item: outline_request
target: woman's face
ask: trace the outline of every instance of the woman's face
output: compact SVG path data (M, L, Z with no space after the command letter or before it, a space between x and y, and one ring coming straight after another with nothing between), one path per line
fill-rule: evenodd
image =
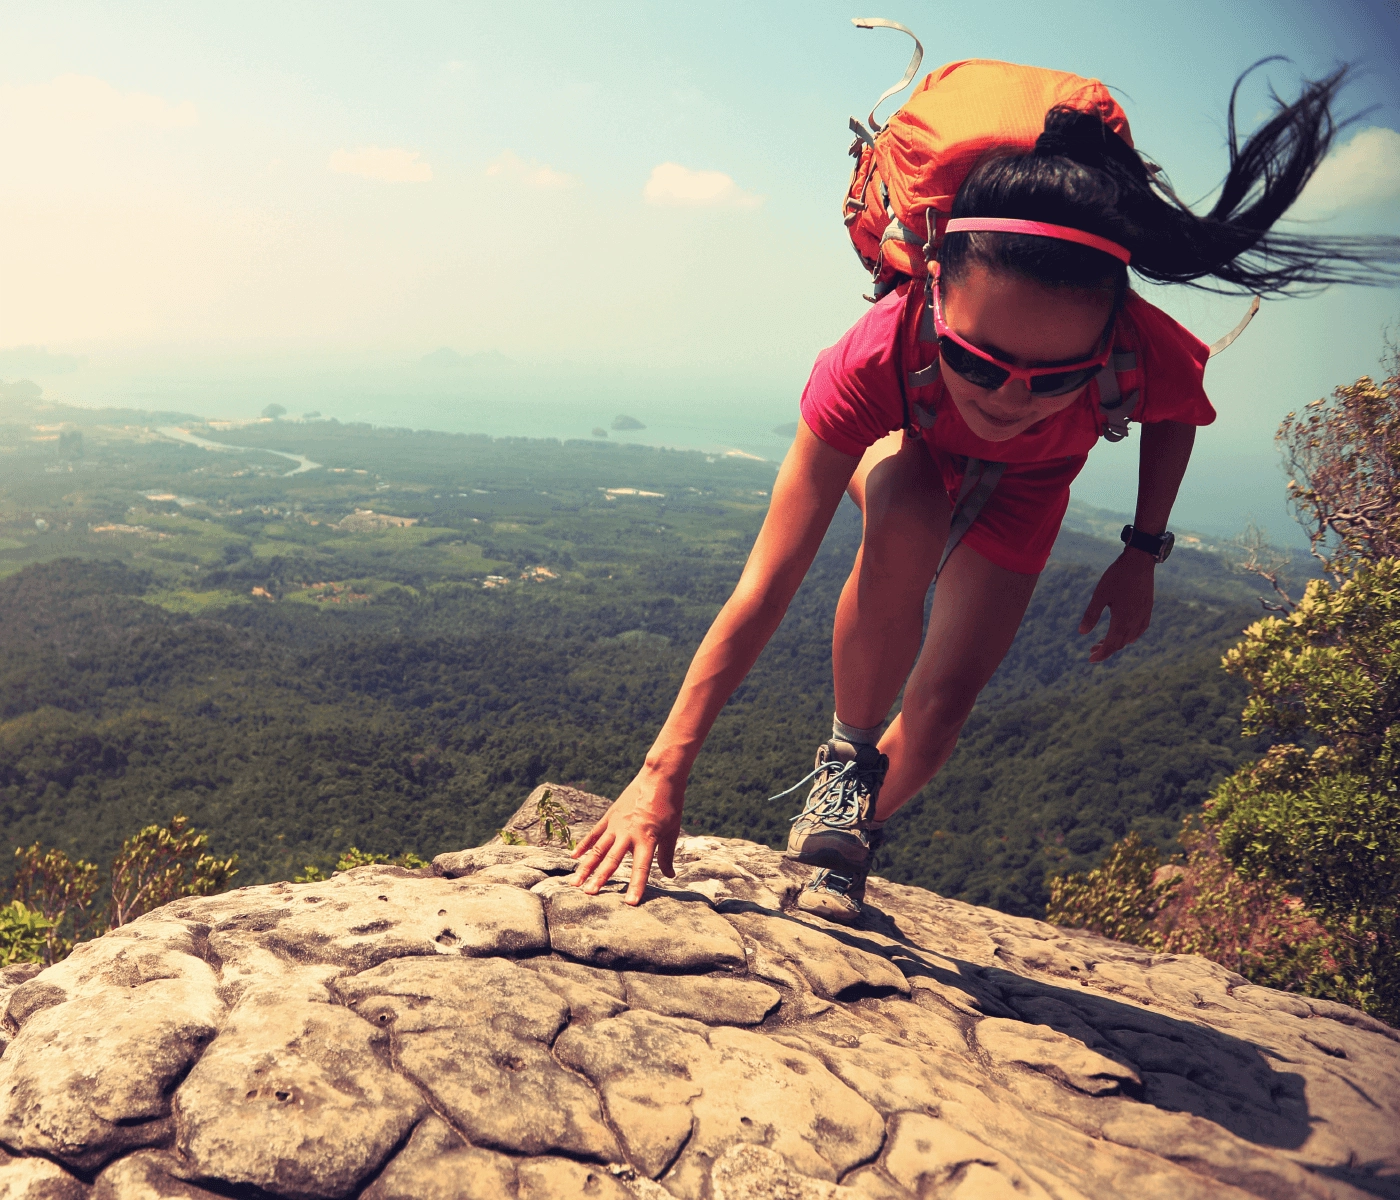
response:
M1103 333L1113 308L1113 293L1109 290L1050 288L1014 274L996 273L974 264L957 283L949 283L942 294L943 315L948 328L973 345L1011 365L1026 368L1083 362L1101 351ZM1009 379L999 390L980 389L943 364L940 374L958 410L974 434L987 441L1005 441L1075 402L1083 390L1050 397L1034 396L1024 381Z

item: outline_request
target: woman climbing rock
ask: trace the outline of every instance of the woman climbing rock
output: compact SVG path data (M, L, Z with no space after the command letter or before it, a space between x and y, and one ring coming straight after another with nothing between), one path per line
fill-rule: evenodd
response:
M653 859L670 875L689 771L718 713L772 636L811 564L843 494L851 496L863 515L863 539L836 611L833 645L835 708L832 735L819 746L805 804L793 823L788 852L818 869L797 907L846 923L858 919L870 864L889 820L947 762L976 698L1008 651L1056 538L1074 480L1100 437L1121 441L1129 418L1139 426L1139 483L1134 521L1123 530L1124 551L1099 580L1078 628L1088 635L1107 609L1110 623L1088 655L1102 663L1145 632L1152 612L1154 569L1170 552L1169 516L1199 428L1215 419L1202 382L1210 348L1130 289L1130 270L1145 279L1279 296L1328 284L1393 282L1396 240L1292 235L1272 231L1324 158L1337 128L1331 109L1345 71L1308 84L1238 146L1231 112L1229 169L1212 210L1199 216L1175 196L1162 172L1133 148L1126 118L1103 84L1063 73L973 60L935 71L887 125L853 123L857 162L846 204L848 229L875 281L874 305L837 344L819 355L801 399L801 424L777 477L770 508L737 586L700 644L669 715L637 775L578 849L574 883L595 894L632 853L628 903L638 903ZM931 614L921 643L925 596L936 580ZM901 712L884 727L902 687Z

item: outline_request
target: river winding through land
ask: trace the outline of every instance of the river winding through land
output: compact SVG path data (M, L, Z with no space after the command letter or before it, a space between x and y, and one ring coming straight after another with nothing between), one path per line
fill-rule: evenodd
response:
M317 463L302 455L261 448L238 446L217 442L197 436L182 428L175 426L167 426L157 429L161 435L205 449L220 451L259 451L287 459L298 464L294 470L284 473L285 478L320 468L322 464Z

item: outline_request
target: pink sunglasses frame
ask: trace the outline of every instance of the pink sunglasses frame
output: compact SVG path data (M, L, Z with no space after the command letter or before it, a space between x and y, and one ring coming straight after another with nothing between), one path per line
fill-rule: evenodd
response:
M935 335L940 338L946 336L959 346L1008 374L1008 379L1001 386L1012 380L1024 381L1029 389L1030 380L1037 377L1056 374L1067 374L1077 371L1104 367L1112 354L1112 340L1111 331L1106 331L1104 339L1105 347L1102 352L1094 357L1075 363L1046 367L1018 368L971 344L948 327L942 313L938 282L936 274L929 282L931 292Z

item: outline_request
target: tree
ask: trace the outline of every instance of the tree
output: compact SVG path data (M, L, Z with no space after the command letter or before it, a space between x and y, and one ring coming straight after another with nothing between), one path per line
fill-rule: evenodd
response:
M52 963L66 956L76 941L93 926L94 918L90 905L100 885L97 865L81 859L73 859L59 849L43 849L38 842L29 847L15 849L17 864L13 888L13 903L37 912L47 923L42 953L43 962Z
M1400 711L1400 558L1389 557L1361 567L1341 586L1315 580L1292 615L1257 622L1225 660L1227 669L1246 678L1253 689L1243 715L1246 732L1271 734L1281 739L1259 761L1236 772L1216 792L1205 815L1217 830L1222 854L1244 875L1283 885L1332 936L1336 969L1329 982L1341 999L1400 1024Z
M1197 821L1189 817L1181 839L1189 853L1170 898L1160 891L1159 870L1138 844L1119 843L1096 872L1054 880L1051 918L1128 938L1155 949L1203 953L1258 982L1338 999L1400 1025L1400 352L1391 349L1389 376L1379 385L1366 376L1285 419L1277 435L1292 473L1289 499L1330 579L1313 580L1297 603L1286 593L1257 536L1244 567L1269 580L1283 603L1265 603L1280 614L1254 623L1222 663L1252 689L1243 712L1243 733L1275 740L1262 758L1239 769L1215 790Z
M187 817L176 815L165 828L152 824L125 841L111 866L111 893L108 928L116 928L151 910L182 896L209 895L226 889L229 879L237 873L237 855L221 860L207 854L208 835L190 829Z
M40 844L15 849L17 864L10 903L0 907L0 966L19 961L54 963L64 958L84 935L97 937L181 896L206 895L225 890L237 870L237 855L222 860L207 853L208 836L190 828L187 818L177 814L166 827L152 824L126 840L112 862L105 918L96 902L101 886L97 865Z
M261 414L263 418L275 420L285 415L288 410L283 406L276 403L270 403L263 409Z
M1161 947L1161 938L1153 923L1178 881L1174 874L1162 872L1163 860L1159 850L1141 840L1135 831L1111 848L1098 867L1086 872L1059 876L1050 881L1050 898L1045 919L1053 924L1089 929L1103 936L1155 948Z
M1276 435L1291 477L1288 488L1291 505L1309 537L1313 552L1337 579L1359 562L1400 556L1400 348L1389 346L1387 377L1379 384L1368 376L1335 390L1331 398L1309 402L1301 417L1289 412Z

